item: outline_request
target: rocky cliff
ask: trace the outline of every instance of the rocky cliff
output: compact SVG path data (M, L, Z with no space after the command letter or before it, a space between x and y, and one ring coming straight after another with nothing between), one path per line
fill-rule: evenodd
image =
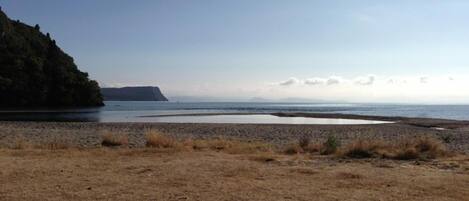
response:
M134 87L112 88L102 88L101 91L103 95L105 101L168 101L168 99L163 95L158 87L145 86L143 87Z

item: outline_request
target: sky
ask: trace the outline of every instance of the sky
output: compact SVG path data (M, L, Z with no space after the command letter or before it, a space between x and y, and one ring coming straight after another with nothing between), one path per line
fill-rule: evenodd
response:
M10 17L32 25L39 24L43 32L49 32L61 48L73 57L80 69L87 72L103 86L129 86L152 85L159 86L167 96L193 96L248 100L252 98L279 99L294 98L313 100L359 102L464 104L469 102L469 42L469 1L445 0L382 1L336 0L319 1L309 0L190 0L99 0L0 0L2 8Z

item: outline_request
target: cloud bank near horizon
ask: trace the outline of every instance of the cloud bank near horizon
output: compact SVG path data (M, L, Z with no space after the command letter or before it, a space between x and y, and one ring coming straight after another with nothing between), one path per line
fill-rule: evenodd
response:
M440 104L451 103L469 103L469 91L466 90L465 86L469 86L469 76L429 76L425 75L415 76L382 76L371 74L363 76L347 77L339 76L335 75L323 77L308 77L304 78L294 77L287 78L276 82L267 82L263 81L253 82L246 82L241 84L224 82L214 83L208 82L195 85L169 85L149 83L127 84L120 83L116 84L100 83L102 87L145 86L151 85L160 87L165 95L172 96L178 96L219 97L246 100L256 97L274 100L289 98L295 98L330 101L362 102L409 103L436 103Z
M291 77L286 80L278 82L273 82L269 85L271 91L291 97L313 97L328 100L367 102L379 102L420 103L469 103L469 91L466 90L465 86L469 86L469 76L429 76L425 75L419 76L379 76L371 74L370 75L347 78L339 76L319 77L303 78Z

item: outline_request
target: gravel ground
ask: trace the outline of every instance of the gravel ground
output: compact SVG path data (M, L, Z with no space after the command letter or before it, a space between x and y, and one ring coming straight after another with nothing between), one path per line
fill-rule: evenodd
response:
M395 141L402 138L418 136L433 136L445 140L449 148L458 151L469 153L469 130L464 128L440 130L431 128L400 123L373 125L267 125L245 124L187 124L165 123L99 123L57 122L0 122L0 147L13 147L16 141L21 139L33 144L47 143L55 139L61 139L74 146L85 147L99 147L101 142L101 135L106 132L120 133L129 135L129 147L141 147L145 145L144 132L149 129L154 129L179 138L185 138L187 137L199 139L218 137L235 138L247 140L260 140L279 145L290 143L296 141L304 136L308 136L314 141L321 141L325 139L330 135L335 135L344 143L350 140L363 138L368 139L382 139L388 141Z

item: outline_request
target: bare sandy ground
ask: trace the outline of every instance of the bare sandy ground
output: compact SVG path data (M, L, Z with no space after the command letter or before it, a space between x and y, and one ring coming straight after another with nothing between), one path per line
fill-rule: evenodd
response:
M229 154L213 151L189 151L177 152L169 150L153 149L109 149L102 148L81 150L22 150L0 149L0 200L199 200L208 201L231 200L235 201L246 200L427 200L469 200L469 158L461 157L424 162L407 161L409 162L376 159L364 160L347 160L320 156L298 155L289 156L265 153L255 154Z

